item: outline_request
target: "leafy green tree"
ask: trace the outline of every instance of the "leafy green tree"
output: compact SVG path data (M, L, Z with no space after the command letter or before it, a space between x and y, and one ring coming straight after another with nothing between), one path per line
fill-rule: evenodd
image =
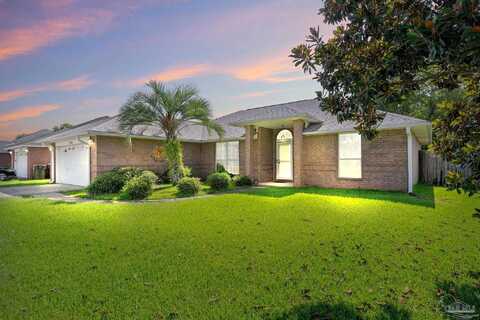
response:
M199 97L197 89L190 86L178 86L171 89L167 88L164 84L156 81L150 81L147 85L149 92L137 92L122 106L119 117L122 130L131 134L134 126L146 125L159 127L164 133L166 140L165 146L170 180L175 183L183 177L185 170L182 153L182 146L178 138L181 129L185 127L188 123L193 122L203 125L209 130L213 130L221 136L223 135L223 128L217 123L211 119L211 111L209 103L206 99Z
M62 123L62 124L54 126L52 129L54 132L60 131L64 129L72 128L73 126L72 124L68 123Z
M387 110L418 115L433 120L434 141L432 149L449 161L472 169L473 175L467 179L452 173L449 177L450 186L458 190L462 189L471 194L480 190L480 6L478 0L452 0L416 1L392 0L383 1L327 0L319 11L326 23L338 26L332 38L324 42L318 28L312 28L305 43L293 48L291 56L296 66L301 66L305 72L313 73L321 88L317 93L322 109L336 115L339 121L353 120L357 123L356 130L371 140L377 133L377 129L385 114L379 110Z

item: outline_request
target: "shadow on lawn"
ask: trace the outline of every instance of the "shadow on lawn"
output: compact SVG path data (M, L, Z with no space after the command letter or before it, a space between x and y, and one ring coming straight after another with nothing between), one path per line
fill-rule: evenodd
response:
M435 208L435 200L433 186L429 185L415 185L415 192L413 196L402 192L393 192L373 190L347 189L330 189L315 187L304 187L300 188L286 187L264 187L254 188L245 192L247 194L269 197L280 198L290 196L296 194L309 194L344 197L349 198L357 198L378 200L415 205L432 208Z
M341 303L336 304L318 303L315 304L306 304L298 306L278 316L268 319L279 320L295 319L302 320L360 320L367 319L361 310L365 310L365 306L355 307L351 304ZM404 309L400 309L395 306L390 304L385 304L372 317L368 317L368 319L381 320L410 320L411 316L410 312Z
M480 272L470 272L469 277L473 278L477 285L463 284L460 285L450 281L437 282L437 294L439 297L445 296L445 302L449 303L453 302L454 298L458 299L462 302L475 307L476 310L480 310Z

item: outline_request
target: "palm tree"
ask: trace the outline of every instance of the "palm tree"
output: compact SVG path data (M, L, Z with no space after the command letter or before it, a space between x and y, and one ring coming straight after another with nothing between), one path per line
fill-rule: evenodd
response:
M180 131L189 123L194 122L205 126L209 131L214 130L219 136L223 136L223 128L217 123L211 119L211 111L209 103L206 99L199 97L197 88L189 86L178 86L171 89L167 88L163 83L152 80L146 84L149 90L148 92L137 92L121 107L119 116L121 129L131 135L133 126L142 125L158 126L164 132L166 139L165 147L168 166L168 174L173 183L176 183L180 178L184 176L184 169L181 143L178 138Z

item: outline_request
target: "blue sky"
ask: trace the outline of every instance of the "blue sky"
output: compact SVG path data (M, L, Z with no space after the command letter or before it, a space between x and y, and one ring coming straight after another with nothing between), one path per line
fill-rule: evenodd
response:
M313 97L318 87L311 78L294 68L288 56L290 49L303 41L310 26L319 26L326 38L331 34L332 27L324 25L317 13L322 1L302 0L229 1L147 0L103 1L75 0L0 0L0 139L11 139L17 134L51 127L64 122L76 124L103 115L114 115L131 94L142 89L144 82L155 78L170 84L191 84L198 87L202 96L210 101L214 115L218 116L241 109Z

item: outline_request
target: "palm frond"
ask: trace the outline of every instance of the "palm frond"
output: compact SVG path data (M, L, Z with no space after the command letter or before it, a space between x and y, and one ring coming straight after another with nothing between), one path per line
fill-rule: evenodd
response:
M204 125L209 131L213 130L221 136L223 135L223 128L211 119L211 111L209 101L198 96L198 91L195 87L188 85L178 86L171 89L167 88L162 82L151 80L146 85L150 90L145 93L139 92L133 95L120 110L120 123L122 130L126 130L131 131L134 125L158 125L165 134L167 138L175 137L184 125L191 121Z
M141 92L136 92L121 108L119 117L120 127L122 131L126 131L130 132L135 125L149 125L153 124L156 120L156 113L148 102L148 95Z

